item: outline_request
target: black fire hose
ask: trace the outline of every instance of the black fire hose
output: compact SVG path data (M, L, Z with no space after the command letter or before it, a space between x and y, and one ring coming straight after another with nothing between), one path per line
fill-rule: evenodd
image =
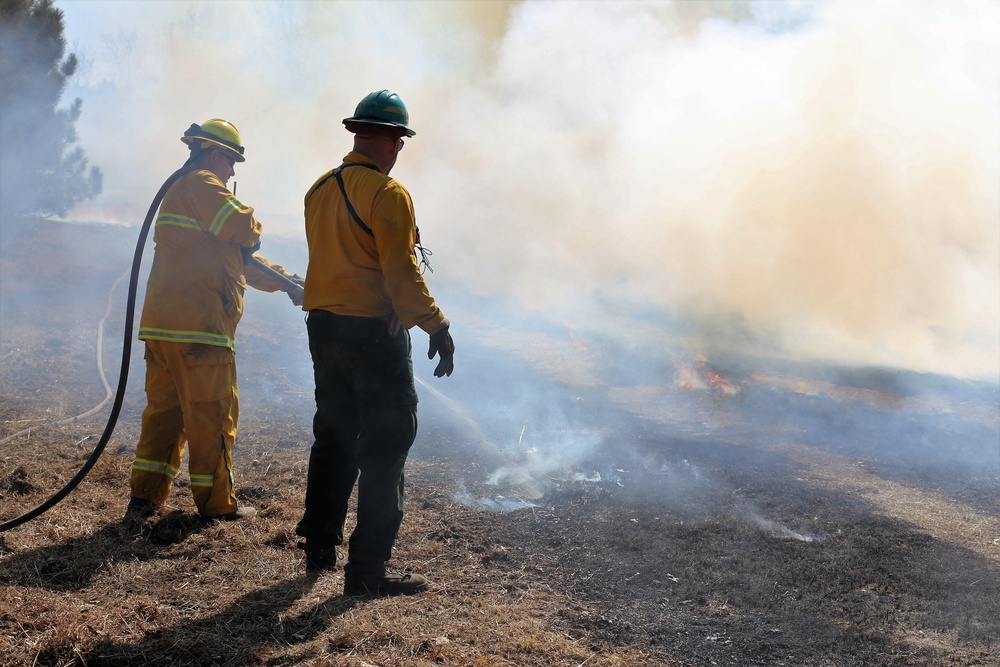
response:
M141 260L147 237L155 214L165 193L175 181L196 168L186 163L165 181L152 201L140 232L134 254L130 277L123 343L122 362L117 391L112 409L102 437L89 457L77 474L50 498L35 508L16 518L0 524L0 533L20 525L37 517L53 507L75 489L93 467L103 452L115 428L123 402L126 389L130 358L136 295Z

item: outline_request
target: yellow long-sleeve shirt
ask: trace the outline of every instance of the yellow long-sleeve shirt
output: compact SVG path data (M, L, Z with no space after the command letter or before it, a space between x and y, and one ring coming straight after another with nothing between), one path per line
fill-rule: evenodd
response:
M317 180L305 197L305 228L309 252L309 258L302 308L306 311L321 309L341 315L389 319L394 312L405 328L417 326L429 333L445 322L445 317L431 296L420 272L414 252L417 234L412 201L404 186L381 172L370 159L357 152L352 152L344 158L344 163L366 165L346 168L341 173L348 199L359 216L373 233L369 234L351 217L332 169Z
M261 237L262 225L253 215L254 209L240 202L211 171L197 170L184 175L174 183L164 196L155 225L154 240L156 245L140 323L139 338L214 345L235 349L235 332L243 311L243 295L248 282L255 288L270 292L282 290L284 285L253 266L244 267L241 248L253 247ZM265 262L287 276L282 267Z

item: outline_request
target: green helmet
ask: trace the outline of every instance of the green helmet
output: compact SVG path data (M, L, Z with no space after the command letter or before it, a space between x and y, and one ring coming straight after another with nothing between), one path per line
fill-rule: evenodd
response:
M377 133L412 137L417 133L408 127L409 116L406 107L397 94L384 89L369 94L357 105L354 116L344 119L343 122L349 131L356 133L373 130Z

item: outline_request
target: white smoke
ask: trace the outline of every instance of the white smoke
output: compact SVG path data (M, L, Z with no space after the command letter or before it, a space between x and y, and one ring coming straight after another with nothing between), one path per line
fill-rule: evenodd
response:
M415 130L393 173L412 191L425 244L436 251L432 285L457 285L497 299L509 299L573 324L633 331L626 312L635 303L691 322L702 347L764 341L783 355L993 378L1000 372L1000 17L997 2L722 2L334 3L320 2L82 2L57 3L66 13L67 40L85 63L70 92L85 99L78 132L92 162L104 170L106 195L76 210L74 217L136 224L159 183L186 157L178 138L188 125L217 115L233 121L243 134L248 161L237 168L240 197L256 207L268 234L301 237L301 197L319 174L338 163L351 144L340 122L371 89L392 88L406 100Z

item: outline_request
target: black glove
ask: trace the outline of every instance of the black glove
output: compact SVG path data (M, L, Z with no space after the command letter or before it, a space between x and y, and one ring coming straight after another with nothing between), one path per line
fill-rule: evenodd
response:
M453 357L455 350L455 346L452 338L449 332L449 327L447 324L430 335L428 355L428 359L433 359L436 353L439 355L439 362L434 372L434 377L450 376L454 369Z
M301 306L302 304L304 292L304 279L296 274L293 274L290 279L298 288L293 288L289 287L286 291L294 306Z
M258 240L253 247L247 247L241 246L240 248L244 263L245 264L249 262L252 255L260 249L261 245L260 239Z

